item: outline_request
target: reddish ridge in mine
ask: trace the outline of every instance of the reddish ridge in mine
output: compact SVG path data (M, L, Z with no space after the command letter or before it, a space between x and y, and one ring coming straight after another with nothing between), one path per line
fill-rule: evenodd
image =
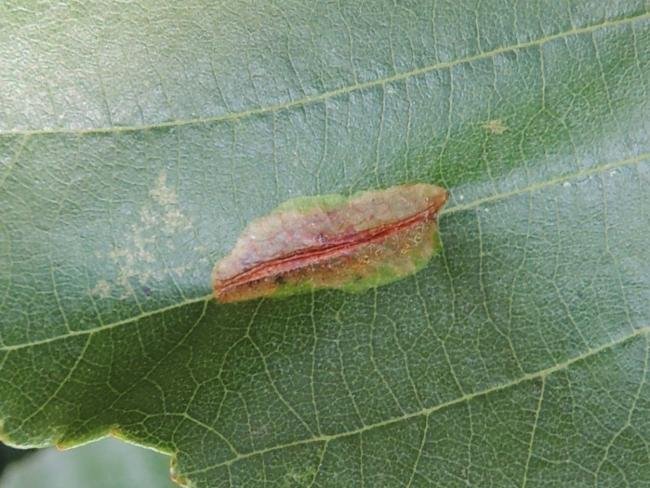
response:
M219 283L219 294L227 293L231 289L269 276L312 264L351 252L356 248L370 243L382 241L391 235L413 226L436 219L438 209L442 208L448 197L446 194L444 200L435 202L424 210L408 218L386 225L359 232L353 235L346 236L337 240L331 240L319 246L313 246L257 265L230 278Z

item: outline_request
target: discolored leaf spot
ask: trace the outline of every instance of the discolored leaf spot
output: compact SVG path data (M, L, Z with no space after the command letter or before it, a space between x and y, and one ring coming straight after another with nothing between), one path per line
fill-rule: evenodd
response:
M439 247L437 231L437 215L447 200L448 194L444 188L427 184L408 184L381 190L361 192L348 198L338 195L329 195L299 198L287 201L269 214L250 223L229 255L217 263L213 272L213 285L215 297L222 302L233 302L269 296L287 296L315 289L334 288L355 292L382 285L415 273L424 266Z

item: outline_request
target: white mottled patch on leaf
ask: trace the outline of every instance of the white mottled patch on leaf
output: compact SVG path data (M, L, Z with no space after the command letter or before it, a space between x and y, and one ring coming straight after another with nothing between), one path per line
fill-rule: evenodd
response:
M134 295L134 286L142 286L165 279L168 275L180 276L191 268L188 264L175 265L170 269L162 269L159 254L162 249L172 250L176 249L175 240L183 238L192 226L191 220L183 211L178 203L178 196L176 190L168 186L166 172L162 171L156 179L153 187L148 193L152 200L144 202L137 212L138 221L130 225L130 230L121 238L113 249L107 253L116 268L117 274L116 283L122 291L121 299Z
M177 204L177 197L176 193L174 189L167 186L166 178L167 178L165 170L159 174L155 187L151 189L149 193L157 203L164 206L166 205Z
M99 280L90 292L92 296L95 296L101 298L108 298L111 293L111 287L109 283L105 280Z

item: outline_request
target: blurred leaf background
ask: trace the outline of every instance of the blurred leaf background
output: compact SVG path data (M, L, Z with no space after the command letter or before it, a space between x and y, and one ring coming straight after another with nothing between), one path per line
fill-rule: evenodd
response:
M89 445L62 452L51 449L41 450L12 463L2 477L2 488L116 488L138 487L143 488L173 488L178 486L168 478L169 457L112 439L106 439Z

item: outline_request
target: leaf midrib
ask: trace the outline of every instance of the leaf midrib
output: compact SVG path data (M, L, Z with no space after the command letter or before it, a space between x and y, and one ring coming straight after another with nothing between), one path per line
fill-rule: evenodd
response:
M539 191L572 180L605 172L617 168L639 164L644 161L650 161L650 152L611 163L607 163L590 167L580 171L538 182L516 190L494 194L487 197L477 199L472 202L461 205L456 205L443 209L440 216L473 209L485 204L491 203L524 194ZM213 295L210 294L193 298L164 307L145 312L129 318L87 329L75 331L44 339L0 347L0 353L13 351L46 344L67 338L97 333L111 329L188 305L211 300Z
M562 39L581 34L592 33L598 30L632 23L650 18L650 12L647 11L639 15L610 20L588 26L576 28L528 41L506 46L502 46L492 50L446 62L433 64L381 78L361 83L357 83L321 93L281 103L216 116L174 120L152 124L113 126L82 129L64 128L12 130L0 132L0 136L21 136L64 134L87 134L131 132L165 128L240 120L248 117L287 110L296 107L300 107L327 100L342 95L410 78L437 70L448 69L463 64L491 58L499 55L546 44L555 40Z

